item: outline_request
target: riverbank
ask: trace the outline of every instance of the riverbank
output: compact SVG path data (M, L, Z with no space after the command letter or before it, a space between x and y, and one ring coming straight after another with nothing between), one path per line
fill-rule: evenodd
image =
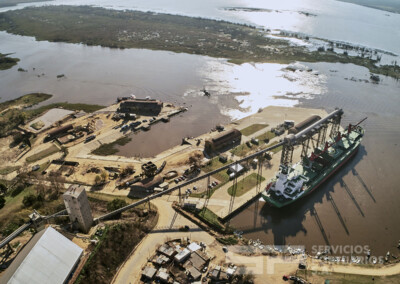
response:
M337 53L332 49L320 49L316 51L310 51L307 47L291 44L287 39L276 37L270 37L270 32L247 25L235 24L229 22L164 14L157 14L134 11L116 11L86 6L47 6L36 8L27 8L20 10L10 11L0 14L0 29L12 33L25 36L35 36L37 40L46 40L56 42L81 43L114 48L140 48L188 53L228 59L232 62L239 64L246 62L289 63L294 61L315 62L330 62L351 63L366 67L372 72L389 76L400 79L400 67L396 65L378 65L379 59L357 56L351 56L346 53Z

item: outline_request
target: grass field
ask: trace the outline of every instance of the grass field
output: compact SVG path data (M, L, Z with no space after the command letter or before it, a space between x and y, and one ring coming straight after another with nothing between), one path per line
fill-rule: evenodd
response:
M119 11L87 6L46 6L42 7L32 7L0 13L0 29L12 33L27 36L34 36L38 40L46 40L56 42L81 43L89 45L97 45L115 48L139 48L196 54L228 59L232 62L238 64L249 62L263 62L287 64L294 61L351 63L368 68L373 73L382 74L396 78L400 78L400 66L394 65L377 65L378 61L367 57L352 56L327 50L315 51L310 51L305 47L290 44L287 40L276 38L266 37L266 32L251 26L207 19L194 18L183 16L150 13L135 11Z
M268 124L254 124L245 128L240 131L243 135L248 136L268 126Z
M32 163L38 161L47 157L51 155L60 151L60 150L57 146L53 144L48 148L33 155L26 158L26 160L28 163Z
M265 144L265 139L269 139L269 140L275 137L276 136L273 132L269 131L266 132L256 137L256 139L258 139L261 145L264 144Z
M0 111L2 111L10 107L17 107L15 106L24 107L29 107L49 99L53 96L52 95L43 93L30 93L32 94L27 94L20 97L16 99L11 100L0 103Z
M233 162L232 160L229 160L225 163L220 162L218 157L216 157L211 160L210 164L209 164L202 168L203 171L207 173L208 172L215 170L225 165L229 164ZM213 175L213 177L217 179L222 183L229 181L229 176L227 172L228 171L221 171L218 173Z
M111 155L118 153L118 149L117 149L114 147L118 145L122 146L130 142L131 140L131 138L124 136L115 141L111 143L102 144L101 146L95 149L91 152L91 154L104 156Z
M215 228L219 230L224 230L224 226L218 221L218 216L213 212L207 208L203 208L197 215L199 218L203 220L207 223L211 225Z
M237 183L236 192L235 196L240 196L244 194L256 186L257 182L257 179L261 181L261 182L265 180L265 178L261 176L260 177L257 173L253 173L243 179L237 178L241 180ZM231 197L234 193L234 190L233 185L228 188L228 192Z
M10 166L8 167L0 168L0 175L6 175L15 171L19 169L21 167L19 166Z

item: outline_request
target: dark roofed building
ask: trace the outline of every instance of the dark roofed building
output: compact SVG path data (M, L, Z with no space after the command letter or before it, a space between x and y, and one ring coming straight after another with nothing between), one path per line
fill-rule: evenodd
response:
M62 126L54 129L48 132L48 136L46 137L48 140L53 139L67 135L69 130L73 129L73 125L71 124L67 124L69 125Z
M210 152L217 151L223 148L230 146L230 147L236 144L240 144L241 138L242 135L240 131L236 129L231 129L231 130L223 132L216 136L212 138L205 141L205 150L206 152Z
M147 114L157 115L161 112L163 105L162 101L151 99L132 99L128 100L122 101L118 110L120 112L126 113Z

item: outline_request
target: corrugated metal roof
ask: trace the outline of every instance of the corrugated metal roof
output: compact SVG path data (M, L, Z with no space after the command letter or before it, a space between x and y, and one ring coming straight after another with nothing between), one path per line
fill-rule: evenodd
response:
M22 261L13 274L7 283L12 284L24 284L28 283L33 284L49 284L64 283L82 254L83 250L78 246L69 240L54 229L50 227L48 227L37 242Z

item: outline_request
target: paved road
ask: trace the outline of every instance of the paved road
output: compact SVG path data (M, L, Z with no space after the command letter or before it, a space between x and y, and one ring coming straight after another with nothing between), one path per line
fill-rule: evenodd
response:
M199 242L203 242L209 245L215 242L214 238L202 230L195 224L175 212L171 207L172 201L177 198L173 196L167 196L151 201L158 207L159 219L156 228L146 236L138 246L134 252L120 269L114 279L112 283L120 284L135 283L139 283L141 269L146 263L148 258L154 254L157 247L168 240L185 237L189 237L189 238ZM188 225L191 229L187 232L181 232L175 228L185 225Z

